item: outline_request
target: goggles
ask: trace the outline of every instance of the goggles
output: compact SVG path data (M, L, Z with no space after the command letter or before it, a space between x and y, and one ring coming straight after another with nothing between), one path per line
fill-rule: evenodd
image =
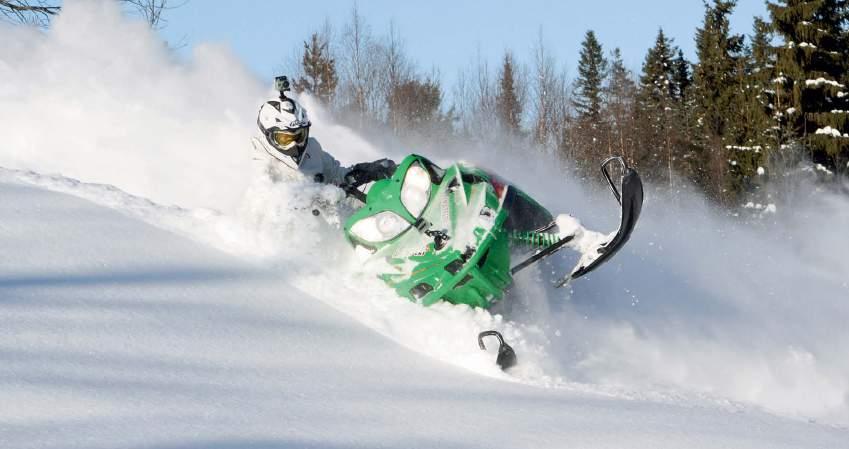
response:
M271 132L271 142L280 149L287 150L296 145L303 145L307 139L308 133L308 128L305 127L292 130L275 130Z

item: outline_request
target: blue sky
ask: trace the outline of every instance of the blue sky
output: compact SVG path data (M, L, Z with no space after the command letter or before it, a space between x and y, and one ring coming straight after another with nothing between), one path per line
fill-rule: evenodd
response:
M506 49L511 49L521 61L529 61L541 25L547 46L570 75L574 75L580 43L587 29L593 29L607 50L619 46L628 67L637 71L660 26L690 58L694 58L694 31L701 21L703 13L702 0L588 1L525 0L520 2L497 0L446 1L358 0L358 8L376 34L386 34L391 20L398 27L410 56L425 72L437 66L444 82L450 85L459 70L470 65L478 52L494 65ZM161 33L171 42L185 41L184 54L194 44L206 41L227 43L259 77L270 79L308 36L328 19L337 32L341 32L354 4L354 0L313 0L296 2L289 0L255 0L239 2L220 0L191 0L185 5L167 13L168 25ZM750 34L753 16L767 14L764 0L740 0L732 18L733 31Z

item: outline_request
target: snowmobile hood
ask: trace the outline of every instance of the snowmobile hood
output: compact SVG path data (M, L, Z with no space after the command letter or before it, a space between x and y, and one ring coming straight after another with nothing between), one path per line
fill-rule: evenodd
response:
M368 249L373 258L386 260L395 269L380 276L401 295L428 305L443 299L485 308L501 297L503 290L510 282L508 240L501 227L507 215L501 211L502 196L498 195L484 172L457 164L444 171L422 156L410 155L402 161L391 178L376 182L368 192L365 206L354 214L345 224L346 235L352 244Z

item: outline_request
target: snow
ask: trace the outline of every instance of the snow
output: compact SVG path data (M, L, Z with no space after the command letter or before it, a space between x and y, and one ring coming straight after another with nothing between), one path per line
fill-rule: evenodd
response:
M753 209L761 212L765 214L775 214L777 211L777 206L772 203L767 204L755 203L750 201L743 205L743 208L749 209ZM806 354L802 357L808 357Z
M809 79L805 81L806 86L819 86L824 84L840 88L844 88L845 86L835 81L826 79L822 77L815 79ZM837 97L840 97L839 93Z
M337 220L346 211L334 188L300 181L275 182L252 169L249 139L258 102L267 92L224 47L200 46L191 62L178 63L146 28L121 21L111 3L70 2L50 35L0 24L0 86L0 122L5 126L0 150L0 328L0 403L14 406L0 408L0 448L433 447L639 447L842 448L849 439L849 362L845 359L849 261L843 231L849 224L849 204L832 196L781 215L767 205L778 223L768 232L743 228L714 212L696 196L669 198L650 193L634 238L613 261L561 291L547 284L575 264L576 255L564 252L549 265L520 273L508 298L491 312L441 304L427 308L399 299L360 264L341 236ZM529 159L511 149L421 149L442 165L462 154L514 180L555 212L571 212L593 230L615 228L615 201L564 178L553 157ZM402 154L410 149L379 148L331 121L308 97L304 99L314 121L313 134L344 163ZM494 354L478 350L475 333L492 328L502 331L519 355L520 365L505 375L494 366ZM324 204L318 218L309 213L317 197ZM133 95L127 96L127 79L134 79ZM45 122L57 132L43 133Z
M814 49L817 48L816 46L810 43L806 42L802 42L797 45L801 48L810 48Z
M615 234L615 232L606 235L598 232L586 229L581 223L579 219L567 214L560 214L555 219L561 238L568 236L575 236L567 245L582 255L572 272L573 273L579 269L587 266L600 256L598 249L611 240Z
M761 145L748 146L730 145L726 145L726 149L729 149L741 151L753 151L756 153L760 153L762 149Z
M817 171L823 172L827 175L833 175L834 173L829 169L821 164L818 163L814 165L814 169Z
M0 331L0 401L16 406L0 408L0 446L20 448L135 447L564 447L796 447L809 444L819 447L842 447L847 430L784 419L734 405L651 400L589 390L585 387L540 388L512 382L490 367L486 378L405 349L322 302L323 288L305 289L311 282L291 282L302 273L243 261L141 221L134 213L134 198L124 195L128 209L106 207L20 182L16 173L5 172L0 183L0 228L1 318L5 324ZM444 314L449 323L464 311L445 308L433 312L393 298L372 301L355 298L362 306L380 305L387 321L404 318L401 312ZM148 217L173 215L172 209L150 204ZM84 185L91 198L99 189L112 202L116 190Z
M757 174L761 176L765 174L765 170L764 168L759 166L757 169Z
M838 129L832 128L829 126L825 126L825 127L817 129L814 134L821 135L828 135L834 137L849 137L849 135L845 134L841 134L841 133Z

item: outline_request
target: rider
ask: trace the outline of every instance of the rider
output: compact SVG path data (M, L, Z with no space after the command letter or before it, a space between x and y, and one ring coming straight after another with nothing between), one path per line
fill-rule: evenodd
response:
M278 174L288 174L299 173L316 182L336 185L346 190L373 181L391 177L397 165L388 159L356 164L350 167L344 167L333 156L326 152L315 138L308 136L311 124L306 111L298 102L287 94L290 90L287 76L275 77L275 85L280 95L263 103L258 113L257 123L260 135L254 139L255 145L261 147L269 157L269 169Z

